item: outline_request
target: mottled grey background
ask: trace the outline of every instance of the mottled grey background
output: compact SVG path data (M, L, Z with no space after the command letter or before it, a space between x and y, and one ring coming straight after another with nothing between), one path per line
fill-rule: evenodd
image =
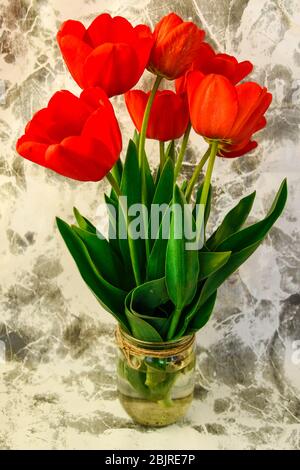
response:
M0 341L0 448L116 449L120 448L185 449L224 448L291 449L300 448L300 350L299 233L300 168L299 160L300 52L300 8L298 0L169 0L162 2L158 0L64 0L0 0L0 108L1 112L0 185ZM254 153L232 162L218 159L214 177L215 190L212 222L216 222L243 195L257 189L258 193L252 218L263 216L284 175L288 177L289 198L286 210L259 250L220 290L214 316L209 325L198 334L198 367L196 396L191 410L184 421L164 429L146 429L133 425L115 398L113 320L99 306L83 283L55 227L55 214L70 221L73 204L93 219L106 184L82 184L66 180L49 171L24 161L15 154L14 144L33 112L44 106L54 91L63 88L79 92L66 70L56 45L55 34L60 23L67 18L79 19L88 24L95 16L104 11L125 16L135 23L144 22L152 25L164 14L173 11L205 28L208 40L221 51L236 54L241 60L250 59L257 65L251 77L268 86L274 96L267 129L260 134L261 145ZM185 169L189 173L201 152L203 145L199 137L193 136ZM120 97L114 103L124 131L124 143L131 134L132 127ZM156 146L151 145L150 150L154 163Z

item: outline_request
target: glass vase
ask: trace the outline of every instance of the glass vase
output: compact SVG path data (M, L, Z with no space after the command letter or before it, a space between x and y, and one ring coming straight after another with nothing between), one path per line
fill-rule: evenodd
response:
M195 371L195 340L194 335L184 337L179 340L159 343L155 342L146 342L138 340L118 329L116 334L118 347L117 378L118 393L121 404L130 417L137 423L148 426L164 426L174 423L185 415L193 399Z

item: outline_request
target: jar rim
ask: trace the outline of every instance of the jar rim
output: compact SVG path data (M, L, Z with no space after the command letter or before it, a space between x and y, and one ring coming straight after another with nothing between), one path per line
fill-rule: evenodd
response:
M180 338L173 340L158 342L151 342L137 339L124 331L119 325L117 328L120 334L125 340L141 349L158 350L164 350L173 349L181 346L182 348L186 344L193 344L195 338L195 334L187 335L183 336Z

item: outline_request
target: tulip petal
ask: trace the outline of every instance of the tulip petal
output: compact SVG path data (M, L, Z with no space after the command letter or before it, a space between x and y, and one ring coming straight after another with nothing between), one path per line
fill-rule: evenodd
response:
M205 78L205 76L202 72L198 71L192 71L187 74L187 80L186 78L187 84L187 89L189 101L193 101L193 95L199 86L201 81Z
M105 43L125 43L132 42L134 37L133 28L129 21L124 18L119 16L113 17L106 13L104 13L95 18L95 19L88 28L85 38L88 43L94 48Z
M86 29L82 23L78 21L72 20L67 20L61 25L60 29L57 34L57 38L58 42L62 39L61 38L67 35L71 35L76 37L79 39L83 40L86 33Z
M91 113L95 111L99 107L99 103L106 104L110 106L112 106L105 92L102 88L98 87L91 87L89 88L85 88L81 93L80 98L89 108Z
M231 132L230 137L240 140L243 136L251 134L256 125L257 122L267 109L271 101L272 97L265 88L261 88L256 82L248 82L237 86L236 89L238 97L239 108L237 117Z
M99 181L108 173L116 161L112 156L109 150L102 142L75 136L64 139L60 144L52 145L47 149L45 156L45 161L47 167L64 176L80 181Z
M93 49L86 43L82 40L74 36L70 35L65 35L59 39L59 46L66 64L72 76L77 83L81 88L85 87L83 72L83 65L89 55Z
M178 26L183 23L183 21L179 16L174 13L170 13L161 19L157 24L154 31L154 35L155 41L164 41L169 32Z
M65 89L54 94L50 100L48 106L48 110L51 117L55 121L58 128L63 129L63 133L64 137L71 135L76 135L80 134L86 120L90 113L87 105L75 95Z
M253 64L249 61L243 61L237 65L236 71L232 80L232 82L234 85L238 83L242 80L249 74L252 72L253 68Z
M148 129L147 132L149 138L153 138L162 141L168 141L180 138L184 134L189 122L189 113L187 100L183 97L174 93L174 92L168 90L164 90L157 94L151 110Z
M234 145L219 149L218 156L225 158L236 158L242 156L247 153L257 148L258 144L256 141L247 141L246 145L244 141L242 145L234 146Z
M187 102L184 96L180 96L169 90L157 91L151 110L146 134L148 138L163 141L168 141L176 139L183 135L189 123L189 115ZM136 128L140 132L141 127L146 106L149 98L149 94L139 90L133 90L125 93L125 100L127 108Z
M100 104L98 109L88 118L85 124L81 135L85 138L91 138L97 140L99 140L109 148L112 154L112 155L116 156L116 161L122 149L122 139L121 134L118 123L116 119L112 105L107 103L105 104Z
M266 127L267 121L265 117L263 115L260 120L257 122L256 126L253 131L253 134L260 131L261 130Z
M133 29L136 35L135 49L138 59L139 64L137 74L139 78L144 71L148 63L151 51L153 44L153 36L149 27L144 25L139 25Z
M88 57L84 65L84 82L86 87L101 86L105 91L109 97L115 95L122 94L135 85L139 79L138 58L133 48L127 44L114 44L108 43L97 47Z
M159 73L169 79L175 79L181 76L189 69L199 53L199 48L203 40L205 33L197 27L194 23L187 22L183 22L175 28L168 31L168 33L162 36L152 50L150 61L150 68L159 71Z
M208 65L207 69L204 68L203 73L210 73L223 75L227 78L233 83L233 79L236 69L238 63L235 57L224 54L217 54L211 61Z
M196 132L208 138L217 139L227 139L235 121L238 110L238 105L237 94L235 88L226 77L219 75L211 74L200 80L197 86L197 76L194 74L199 74L199 72L190 72L188 79L188 92L191 122Z
M140 90L131 90L125 94L125 101L127 109L134 124L140 134L144 113L145 109L149 96L148 94Z
M210 71L206 71L206 67L216 55L215 51L214 50L208 43L204 42L203 41L199 47L199 52L193 64L192 69L201 71L206 74L211 72Z
M57 127L50 114L48 108L43 108L34 114L32 118L28 123L25 131L28 141L33 141L41 143L50 144L56 142L59 137L63 134L63 130Z
M47 166L45 163L45 155L48 145L47 144L39 143L31 141L28 141L26 136L22 136L17 142L16 147L17 152L23 157L33 162L42 166Z

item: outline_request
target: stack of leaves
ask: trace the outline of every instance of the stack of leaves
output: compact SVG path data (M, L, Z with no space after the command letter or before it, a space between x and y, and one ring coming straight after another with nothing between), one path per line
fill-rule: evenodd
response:
M262 220L243 228L252 207L255 196L255 192L245 197L227 214L222 222L199 250L187 250L185 237L176 238L176 226L182 223L176 211L172 212L169 239L162 236L163 219L159 231L155 240L149 239L150 249L147 257L144 239L140 238L135 240L112 238L108 240L101 236L94 225L74 209L77 225L70 226L61 219L57 219L58 226L68 248L73 257L84 280L104 308L116 318L123 330L138 339L146 341L157 342L176 339L195 332L202 328L210 318L215 302L218 288L259 246L283 210L287 196L287 184L284 180L266 217ZM167 156L163 169L153 178L146 158L146 183L148 204L165 204L167 208L172 203L182 205L187 204L183 183L181 188L175 183L173 155ZM130 141L124 165L118 164L118 180L122 195L127 196L129 205L142 203L141 177L136 143ZM110 196L106 196L106 202L115 208L118 215L117 224L124 214L113 189ZM208 221L210 210L210 196L205 209L204 224ZM197 191L195 205L200 201L203 183ZM130 256L130 243L134 244L135 257ZM149 217L149 231L151 231L151 217Z

